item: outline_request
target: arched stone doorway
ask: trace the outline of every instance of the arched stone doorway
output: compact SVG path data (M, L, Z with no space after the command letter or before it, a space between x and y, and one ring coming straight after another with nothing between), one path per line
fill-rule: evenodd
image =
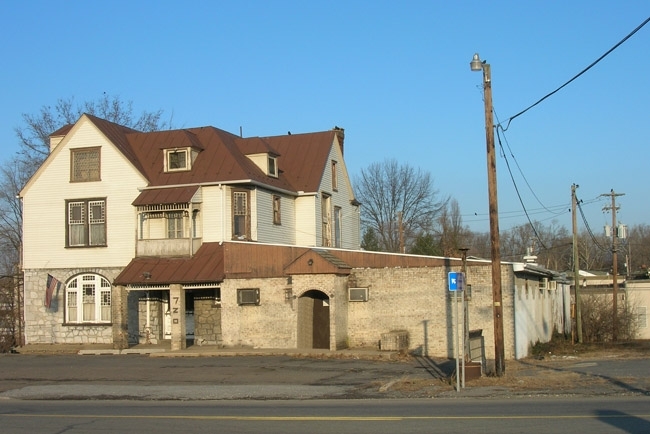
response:
M299 297L298 302L298 348L330 349L330 300L326 293L319 290L309 290Z

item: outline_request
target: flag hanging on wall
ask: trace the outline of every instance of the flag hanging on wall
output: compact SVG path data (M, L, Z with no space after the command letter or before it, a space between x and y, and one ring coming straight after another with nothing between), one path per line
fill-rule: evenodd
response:
M49 274L48 273L45 301L45 307L50 308L52 300L53 295L55 290L58 292L62 283L56 279L56 278Z

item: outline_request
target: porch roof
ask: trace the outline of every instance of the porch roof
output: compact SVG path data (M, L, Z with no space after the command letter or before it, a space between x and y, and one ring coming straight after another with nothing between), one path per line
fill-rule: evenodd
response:
M138 197L134 201L132 205L136 206L149 205L174 204L182 204L189 203L198 189L197 185L192 186L188 186L168 188L152 189L142 191Z
M183 284L214 283L224 281L224 260L223 247L217 243L204 243L193 257L176 257L172 258L146 257L134 258L114 281L114 285L148 285Z

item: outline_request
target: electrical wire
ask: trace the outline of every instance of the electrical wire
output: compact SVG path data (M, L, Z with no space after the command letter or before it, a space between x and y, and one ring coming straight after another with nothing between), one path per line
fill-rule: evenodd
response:
M541 247L546 250L547 248L538 233L536 229L531 220L530 216L527 211L522 198L520 194L519 189L515 180L507 157L504 152L501 138L501 134L499 134L499 128L497 128L497 136L499 143L499 147L501 151L502 156L505 162L518 198L521 205L525 213L526 217L533 232Z
M607 251L609 249L604 248L598 241L592 231L589 225L581 205L581 201L578 200L577 195L576 197L576 202L586 228L588 233L590 236L594 244L599 250L603 251Z
M536 106L565 87L572 82L585 73L607 56L631 37L650 21L650 17L649 17L630 33L610 49L584 69L568 81L553 91L549 93L533 104L508 119L507 125L504 129L504 131L508 129L512 120L523 114L532 108Z

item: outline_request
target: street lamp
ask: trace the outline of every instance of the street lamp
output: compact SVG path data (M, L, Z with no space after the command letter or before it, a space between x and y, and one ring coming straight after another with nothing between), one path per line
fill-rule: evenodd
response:
M480 60L477 52L470 63L471 71L483 71L484 102L485 108L485 124L487 151L487 161L489 208L491 250L493 313L495 352L495 375L502 376L505 372L505 363L504 338L502 308L501 267L499 236L496 166L494 134L490 64Z

